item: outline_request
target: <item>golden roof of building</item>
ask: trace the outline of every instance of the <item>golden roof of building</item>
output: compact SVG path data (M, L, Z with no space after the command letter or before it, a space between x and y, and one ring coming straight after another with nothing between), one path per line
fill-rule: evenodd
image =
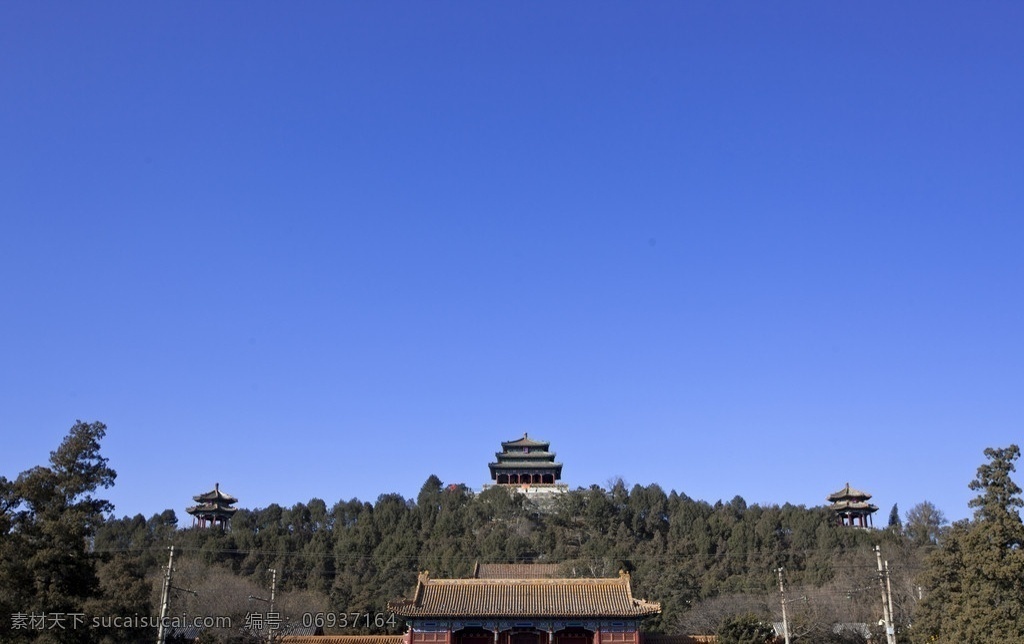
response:
M558 575L558 564L531 563L505 564L488 563L477 563L472 577L479 579L526 579L553 578Z
M623 572L616 578L491 579L430 579L427 572L420 574L413 598L389 603L389 609L404 617L435 617L439 618L468 617L641 617L660 613L661 604L633 598L628 574Z

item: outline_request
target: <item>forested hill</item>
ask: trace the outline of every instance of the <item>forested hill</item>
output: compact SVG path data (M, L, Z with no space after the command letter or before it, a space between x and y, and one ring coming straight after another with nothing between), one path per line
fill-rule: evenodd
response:
M279 591L300 595L304 604L322 610L364 613L384 612L387 601L410 593L419 571L429 570L433 577L469 577L476 562L556 562L565 576L611 576L623 569L632 575L634 595L662 602L663 614L647 623L649 630L668 632L713 632L725 614L738 611L771 614L777 609L778 568L782 567L792 591L808 598L803 607L819 612L840 610L839 622L863 612L866 620L874 617L874 545L880 544L894 565L896 586L909 591L917 563L917 551L900 532L841 528L826 508L748 506L741 497L714 505L654 486L628 488L619 481L610 490L595 486L562 494L551 509L540 511L521 495L498 487L477 494L462 486L445 487L434 475L426 481L416 499L384 494L373 504L352 499L329 506L319 498L292 506L237 511L229 532L218 529L177 529L174 512L106 521L96 536L95 550L138 563L144 574L155 575L166 560L166 545L175 544L181 555L183 579L194 577L194 584L235 583L240 577L265 594L269 569L277 570ZM202 603L183 596L192 609L200 610Z
M908 511L904 525L895 506L886 528L867 530L838 526L828 508L747 505L740 497L712 504L652 485L627 487L623 482L566 492L542 510L516 492L496 487L477 493L430 476L415 499L385 493L374 502L313 500L288 508L238 509L229 529L181 527L174 511L116 519L99 491L114 484L116 475L98 449L106 428L100 423L77 423L46 465L23 472L14 480L0 478L0 642L137 642L153 638L147 627L91 628L59 632L27 626L40 616L152 616L158 614L172 545L175 556L167 610L173 616L231 616L232 628L204 630L203 642L257 641L239 629L247 614L269 610L270 586L275 585L275 611L293 625L315 616L361 615L340 632L400 632L404 625L387 614L388 601L410 594L419 571L428 570L434 578L470 576L476 563L555 563L563 576L610 577L622 570L631 575L634 596L662 603L662 614L645 622L646 631L674 634L730 633L780 620L783 583L791 636L806 644L856 640L869 627L879 642L881 558L888 562L895 628L913 642L1024 642L1024 525L1020 520L1021 490L1012 479L1019 448L989 449L972 487L975 518L945 529L942 513L925 501ZM766 640L724 636L721 642ZM860 627L835 632L837 623Z

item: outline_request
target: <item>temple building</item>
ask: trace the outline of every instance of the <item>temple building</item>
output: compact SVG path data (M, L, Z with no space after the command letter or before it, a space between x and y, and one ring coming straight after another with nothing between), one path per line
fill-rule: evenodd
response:
M868 502L872 495L854 488L852 488L848 482L844 488L831 494L826 499L831 502L830 509L836 514L838 522L842 525L865 528L872 527L872 514L878 510L877 506Z
M550 451L550 442L531 439L525 432L522 438L501 443L503 451L496 453L496 461L489 464L490 473L493 484L485 485L485 489L493 485L512 488L531 496L547 496L568 491L568 486L560 482L562 469L562 464L555 461L555 454Z
M554 569L549 566L532 572L520 564L512 569L478 567L475 573L481 576L468 579L432 579L427 572L421 573L411 598L389 603L389 610L406 619L408 629L404 637L404 644L641 644L640 622L643 618L660 613L660 604L633 598L629 575L622 571L617 578L553 578L544 576ZM495 578L488 575L502 572L517 573L519 578Z
M236 511L232 504L239 502L236 498L220 491L216 482L214 490L192 497L199 504L186 508L186 511L193 516L193 527L211 527L219 524L222 528L228 527L231 518Z

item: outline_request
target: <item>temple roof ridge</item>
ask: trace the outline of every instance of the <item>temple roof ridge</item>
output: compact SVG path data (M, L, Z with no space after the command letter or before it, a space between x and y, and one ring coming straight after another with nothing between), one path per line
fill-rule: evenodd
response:
M541 441L530 439L527 432L524 432L523 437L509 441L504 441L501 443L503 448L507 447L543 447L547 448L551 443L548 441Z
M193 499L198 502L211 502L218 501L229 504L237 503L238 499L219 490L219 482L217 482L213 490L194 496Z
M838 491L834 492L827 497L827 501L834 502L846 499L865 500L872 498L872 495L866 492L853 488L848 481L845 487Z
M574 615L596 617L640 617L660 613L661 603L632 598L630 576L622 570L617 577L582 578L483 579L471 578L431 579L428 572L420 573L412 599L389 603L389 609L404 617L439 617L472 616L509 617L522 616L545 617Z

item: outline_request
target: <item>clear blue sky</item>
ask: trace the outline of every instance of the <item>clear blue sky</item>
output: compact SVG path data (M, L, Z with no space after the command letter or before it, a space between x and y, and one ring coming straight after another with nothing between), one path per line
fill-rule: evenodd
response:
M528 433L552 441L570 485L656 483L700 499L817 505L847 482L874 493L883 524L891 507L932 500L952 519L968 516L968 489L985 447L1021 442L1024 416L1024 3L624 2L11 3L0 18L0 425L0 472L9 478L45 460L77 418L109 425L103 450L120 476L108 495L121 515L183 509L217 481L245 507L416 493L429 475L479 488L500 442Z

